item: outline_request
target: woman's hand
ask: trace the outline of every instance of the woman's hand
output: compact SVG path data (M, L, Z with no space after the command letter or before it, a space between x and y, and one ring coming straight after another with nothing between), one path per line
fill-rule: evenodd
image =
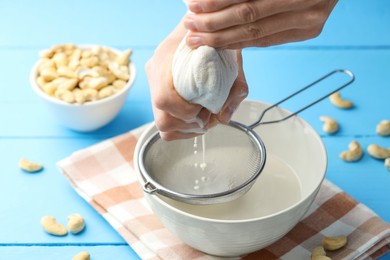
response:
M233 112L248 94L248 87L243 73L241 51L237 51L239 66L239 70L238 77L234 83L229 96L220 113L216 115L212 114L206 109L199 105L190 103L183 99L176 91L173 84L172 73L172 62L174 54L179 44L188 31L181 22L170 35L159 45L151 59L147 63L145 68L150 88L155 123L163 140L171 140L189 138L205 133L207 129L211 128L220 122L225 123L229 122Z
M338 0L222 0L188 0L188 7L191 12L186 15L184 19L185 27L192 31L187 38L187 45L193 48L203 45L233 49L241 49L247 47L263 47L305 40L313 38L320 34L326 21Z

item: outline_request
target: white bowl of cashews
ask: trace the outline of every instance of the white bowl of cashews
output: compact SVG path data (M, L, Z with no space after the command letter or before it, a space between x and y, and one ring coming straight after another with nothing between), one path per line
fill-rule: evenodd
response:
M88 132L96 130L106 125L114 119L120 111L124 104L128 93L135 80L136 72L134 64L130 61L131 49L123 51L99 45L82 45L64 44L54 46L51 48L40 52L41 59L34 64L30 74L30 81L32 88L37 95L40 96L54 116L61 124L68 128L82 132Z
M144 191L146 200L155 214L167 229L184 242L194 248L212 255L228 257L242 256L261 249L278 240L290 231L302 218L309 208L317 194L324 179L327 166L327 157L325 148L320 137L314 129L300 117L295 116L285 121L274 124L261 125L254 129L263 141L267 151L267 157L265 167L253 186L246 194L235 200L221 204L207 205L193 205L171 199L156 193L151 194ZM270 105L255 101L244 101L233 116L233 120L249 125L256 121L262 111ZM139 171L138 159L141 147L152 133L156 132L156 127L152 124L144 131L137 144L133 160L139 182L142 186L146 183ZM266 113L263 121L277 120L291 113L278 107ZM206 163L207 161L207 139L206 141Z

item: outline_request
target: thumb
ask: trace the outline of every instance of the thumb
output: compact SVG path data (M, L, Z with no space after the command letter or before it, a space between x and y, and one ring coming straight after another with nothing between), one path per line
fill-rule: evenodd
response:
M243 100L247 97L248 93L248 87L243 69L243 62L241 49L237 51L238 74L237 78L233 84L228 97L220 112L217 114L217 118L221 123L226 124L229 122L234 112Z

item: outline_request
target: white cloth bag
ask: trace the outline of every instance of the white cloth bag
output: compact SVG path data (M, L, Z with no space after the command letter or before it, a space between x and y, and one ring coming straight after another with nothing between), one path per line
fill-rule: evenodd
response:
M174 55L172 67L173 81L176 91L186 100L193 103L199 104L216 114L220 111L228 96L231 88L238 75L238 70L236 50L217 49L207 46L202 46L196 49L192 49L187 46L185 40L185 36L177 49Z

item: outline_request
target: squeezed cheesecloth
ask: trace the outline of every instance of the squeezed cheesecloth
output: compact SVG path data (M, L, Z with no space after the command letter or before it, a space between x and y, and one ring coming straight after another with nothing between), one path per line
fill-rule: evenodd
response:
M196 49L192 49L187 46L185 40L185 36L177 49L174 56L172 67L173 80L176 91L186 100L192 103L200 104L214 114L220 111L228 96L231 88L238 74L238 70L237 59L235 50L217 49L207 46L201 46Z

